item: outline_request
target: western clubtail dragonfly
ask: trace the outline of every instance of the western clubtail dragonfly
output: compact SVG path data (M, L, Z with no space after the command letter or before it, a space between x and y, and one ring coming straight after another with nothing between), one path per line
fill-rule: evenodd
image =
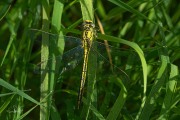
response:
M95 30L95 25L89 20L87 20L83 22L82 26L83 28L82 39L76 37L68 36L62 36L55 34L50 33L39 30L32 29L33 35L34 36L33 39L41 39L41 35L44 34L48 34L50 40L52 40L54 42L59 39L63 39L65 43L65 51L67 46L68 47L73 46L73 48L69 50L64 52L63 55L56 56L55 60L52 61L61 61L61 63L62 63L60 72L57 73L61 75L62 75L64 72L74 68L84 57L83 64L83 65L81 77L81 83L79 88L78 103L78 108L79 108L83 94L85 82L88 75L87 76L88 61L90 52L98 58L98 63L102 63L103 60L105 64L111 66L108 68L113 70L111 71L118 71L122 79L129 79L127 74L122 70L118 67L110 62L109 61L109 57L105 57L108 56L106 51L107 49L108 48L110 52L114 54L114 52L116 53L115 57L121 56L126 56L130 54L134 54L134 52L132 52L117 48L109 45L105 45L105 44L94 40L96 36ZM36 65L38 66L44 62L46 61L41 61L40 64ZM94 66L95 68L93 69L96 69L96 66ZM50 58L47 61L52 59ZM49 42L51 45L51 41ZM42 70L38 69L41 71L44 71Z

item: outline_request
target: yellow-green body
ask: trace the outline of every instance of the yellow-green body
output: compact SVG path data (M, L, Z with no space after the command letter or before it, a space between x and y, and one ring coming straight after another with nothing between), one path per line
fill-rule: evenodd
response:
M83 94L85 82L86 80L87 69L88 61L88 57L91 47L94 36L94 32L95 34L94 30L95 26L92 21L88 20L87 20L83 22L83 26L81 27L83 27L82 40L83 46L82 46L84 49L84 56L83 67L81 81L79 92L78 99L78 109L79 109L81 102Z

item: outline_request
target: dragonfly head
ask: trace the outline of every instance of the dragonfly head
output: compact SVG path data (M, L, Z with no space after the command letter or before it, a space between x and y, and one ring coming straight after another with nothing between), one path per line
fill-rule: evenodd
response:
M92 28L95 28L95 24L90 20L85 20L82 25L84 31L85 30Z

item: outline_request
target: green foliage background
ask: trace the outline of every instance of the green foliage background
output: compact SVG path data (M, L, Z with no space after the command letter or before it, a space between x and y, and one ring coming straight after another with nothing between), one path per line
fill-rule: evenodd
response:
M139 120L157 119L162 120L168 119L173 120L180 118L180 106L179 102L180 98L179 90L180 44L180 5L178 0L171 1L169 0L131 0L127 1L123 0L70 0L43 0L39 1L31 0L0 0L0 58L0 92L0 119L5 119L10 120L15 119L26 119L24 120L39 119L66 120L73 119L88 119L92 120L97 119L119 120L123 119L128 120L134 119ZM105 39L112 45L122 50L121 52L117 53L112 52L112 55L119 56L112 58L113 64L121 68L128 74L129 80L125 80L121 78L121 74L110 74L110 67L103 68L99 67L95 70L88 69L89 74L98 78L96 84L94 78L89 77L87 81L87 95L84 95L82 107L78 110L76 109L77 95L80 79L82 64L73 70L66 72L58 81L59 75L52 72L40 74L35 73L34 69L40 61L44 61L50 58L54 59L58 56L63 54L64 42L59 39L58 44L50 42L47 34L42 34L42 45L35 40L36 32L31 33L32 28L62 35L67 35L79 37L81 33L79 27L85 19L92 19L98 28L98 22L102 23L105 35L102 34L98 31L97 37L100 42ZM51 60L52 64L42 65L41 69L49 68L56 71L61 63L53 63ZM89 66L93 66L95 63L93 57L89 62ZM132 52L137 54L133 57ZM101 74L102 71L107 74Z

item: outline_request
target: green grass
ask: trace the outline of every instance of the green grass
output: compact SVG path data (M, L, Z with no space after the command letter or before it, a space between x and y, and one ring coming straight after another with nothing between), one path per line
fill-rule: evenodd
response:
M173 1L161 0L144 1L134 0L129 1L111 0L106 1L100 0L80 0L67 1L65 0L45 1L41 2L29 0L29 1L21 1L17 0L12 2L0 2L0 37L0 92L0 119L14 120L27 119L42 119L64 120L77 119L88 119L92 120L99 119L117 120L121 119L130 120L149 120L161 119L175 120L180 117L179 108L180 97L179 92L179 68L180 56L179 52L180 48L180 21L180 14L178 0ZM123 78L122 71L112 71L110 66L99 62L96 55L91 54L89 58L88 69L88 75L82 104L79 110L76 109L77 105L77 96L79 88L82 68L82 63L75 68L66 72L60 76L56 73L60 70L61 60L54 62L57 56L62 56L64 52L64 39L51 40L50 34L42 34L42 36L37 38L37 32L32 32L31 28L42 30L55 34L81 37L81 32L80 25L85 20L92 20L96 24L97 30L97 40L100 42L107 40L109 44L121 50L117 52L113 51L111 52L113 64L127 73L129 79ZM35 69L40 61L45 61L49 59L49 62L44 62L40 66L43 71L42 74L36 73ZM102 28L98 27L98 22L102 23L105 34L101 34ZM42 39L41 44L36 41ZM99 21L95 16L99 17ZM103 56L107 52L104 51ZM68 46L69 50L72 47Z

